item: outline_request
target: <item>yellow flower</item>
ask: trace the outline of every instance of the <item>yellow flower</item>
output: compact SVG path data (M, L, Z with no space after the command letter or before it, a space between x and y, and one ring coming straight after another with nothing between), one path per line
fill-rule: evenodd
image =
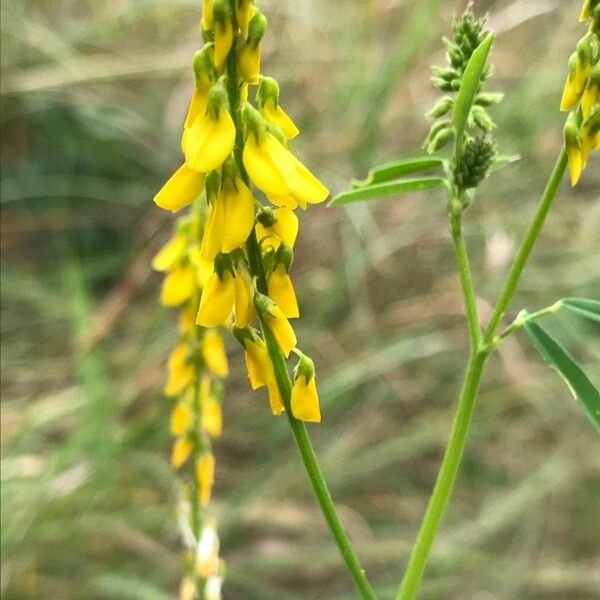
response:
M292 413L298 420L313 422L320 422L321 418L318 395L314 376L307 380L304 375L299 375L296 379L292 388L291 395L291 407Z
M202 21L201 25L203 30L208 30L212 29L213 25L213 0L202 0Z
M285 317L290 318L299 318L299 309L293 285L288 273L283 264L279 264L275 268L269 275L268 280L268 295L280 308Z
M193 413L187 401L179 401L174 407L171 412L170 425L170 431L175 436L181 436L189 430L192 424L193 418Z
M245 40L248 36L249 23L253 15L256 11L253 0L236 0L235 9L236 21L239 27L243 39Z
M159 207L172 212L176 212L182 208L192 203L201 193L204 187L205 179L204 174L190 169L185 163L175 172L154 197L154 201Z
M217 169L233 151L236 130L233 119L222 101L220 106L210 109L198 115L189 129L185 139L185 151L186 165L193 171L204 173Z
M259 242L267 237L274 236L286 244L291 247L294 245L298 231L298 219L293 210L285 207L281 207L274 210L272 214L275 221L273 225L262 225L259 212L259 218L256 224L256 234ZM281 243L277 240L269 239L267 243L277 249Z
M187 246L187 241L185 236L179 234L175 234L161 249L154 257L152 261L152 266L155 271L169 271L173 269L174 265L178 263L185 253Z
M222 336L216 330L210 329L205 332L202 342L201 349L202 356L208 368L216 375L223 378L229 374L228 363Z
M217 572L219 565L218 555L219 551L219 540L213 522L209 521L203 528L198 542L196 554L196 561L195 566L197 575L202 578L206 578Z
M585 168L588 157L591 151L600 147L600 107L597 107L583 123L580 134L581 140L580 148L581 154L582 168Z
M179 596L179 600L196 600L196 587L193 579L189 577L184 577L180 583Z
M187 460L191 453L193 446L191 439L186 437L180 437L175 440L172 451L171 460L172 465L176 469L180 468Z
M206 327L215 327L225 323L232 311L235 299L235 293L233 277L229 271L223 273L222 278L214 271L202 293L199 309L196 320L196 324Z
M189 305L180 310L178 323L179 329L180 334L188 334L195 330L195 320L197 311L195 310L193 306Z
M189 264L178 267L167 275L163 282L161 292L161 303L165 306L176 306L191 298L195 291L196 287L196 274L194 268Z
M272 379L267 385L268 394L270 406L271 411L273 415L279 415L285 411L281 396L276 380Z
M291 351L296 345L297 341L295 333L292 327L279 306L274 304L267 313L263 315L265 322L273 334L281 350L287 359Z
M240 77L242 81L251 82L256 80L260 73L260 68L261 54L260 45L252 42L247 42L240 50L238 54L238 64Z
M197 283L199 288L204 288L213 270L213 262L201 256L201 250L200 245L196 244L188 248L188 257L196 272Z
M191 127L197 116L198 116L206 110L208 94L205 90L195 87L192 94L184 125L185 129Z
M293 139L299 134L299 130L291 118L287 114L279 104L275 104L273 99L269 97L260 108L260 112L267 121L279 127L288 139Z
M299 205L304 209L307 203L317 203L325 200L329 192L317 178L288 151L274 135L264 131L257 142L257 135L251 133L247 137L243 152L243 162L250 177L256 186L264 192L272 203L278 206L285 206L292 209Z
M244 354L247 371L251 387L255 390L270 383L274 376L273 369L265 343L258 335L253 339L249 339L245 340L245 350Z
M251 324L256 315L253 299L254 290L252 281L247 271L243 267L236 269L234 281L235 299L234 303L235 307L235 326L240 328L245 327Z
M220 402L212 396L209 396L203 399L202 405L201 428L213 437L219 437L222 432L222 414Z
M581 106L584 119L588 117L596 103L600 102L600 62L598 62L592 70L581 98Z
M569 173L570 173L571 186L575 186L579 179L583 168L583 164L581 150L581 136L573 114L572 112L566 121L563 132L568 160Z
M202 506L207 506L210 502L214 481L215 461L214 456L208 452L201 455L197 461L196 466L196 475L199 487L199 498Z
M220 70L223 66L232 46L234 34L232 19L232 12L229 0L213 0L214 45L214 57L215 69Z
M188 349L187 345L183 343L179 343L171 352L168 359L168 378L164 390L165 395L170 397L178 395L187 387L191 384L194 374L194 367L188 361Z

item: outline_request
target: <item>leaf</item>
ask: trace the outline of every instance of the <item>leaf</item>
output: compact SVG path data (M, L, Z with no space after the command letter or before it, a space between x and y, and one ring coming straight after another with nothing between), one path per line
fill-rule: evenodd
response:
M345 204L362 200L375 199L406 192L419 191L439 186L445 182L444 178L436 177L425 177L416 179L408 179L358 188L349 190L341 193L334 197L329 204Z
M440 158L434 157L421 157L392 162L371 169L367 178L363 180L353 180L351 185L354 189L388 181L410 173L438 166L442 166L444 161Z
M480 79L486 64L487 58L494 38L492 33L489 33L475 50L471 56L465 69L459 90L455 101L453 113L453 123L456 133L456 139L459 144L462 139L471 108L480 83Z
M524 327L536 348L548 364L557 371L567 384L575 398L579 401L585 413L600 434L600 393L587 377L580 367L576 364L572 358L547 332L534 322L525 322Z
M562 299L562 303L564 307L587 318L600 323L600 301L591 299L571 297Z

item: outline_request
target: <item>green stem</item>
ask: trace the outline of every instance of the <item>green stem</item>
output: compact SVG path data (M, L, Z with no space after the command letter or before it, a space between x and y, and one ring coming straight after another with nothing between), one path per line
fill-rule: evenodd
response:
M365 600L376 600L376 595L368 580L339 517L318 461L305 424L294 417L291 412L291 394L292 384L285 359L272 333L261 319L261 325L270 358L273 365L277 384L286 410L286 414L307 473L314 492L330 530L356 586ZM242 129L238 110L240 101L237 83L237 60L235 52L231 52L227 60L228 94L236 129L235 157L242 177L248 186L250 183L242 161ZM267 282L255 229L253 229L246 243L246 248L251 272L257 279L257 287L261 293L267 294Z
M492 340L502 319L518 283L523 270L539 234L551 205L555 197L557 189L564 175L567 165L567 155L565 146L563 145L547 184L535 214L529 226L506 279L485 333L485 338L488 342Z
M494 337L492 344L495 349L503 340L517 330L524 326L528 322L549 314L554 314L562 308L562 301L558 301L552 305L529 314L526 310L522 310L511 324L504 329L500 334Z

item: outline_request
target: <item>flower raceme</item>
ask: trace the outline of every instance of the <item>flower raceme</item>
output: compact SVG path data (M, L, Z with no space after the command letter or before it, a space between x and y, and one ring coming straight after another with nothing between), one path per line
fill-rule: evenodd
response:
M569 59L568 72L561 100L561 111L571 111L564 128L564 137L567 153L571 185L576 186L586 165L590 152L600 147L600 0L585 0L580 16L580 21L589 21L589 30L577 44L576 50Z

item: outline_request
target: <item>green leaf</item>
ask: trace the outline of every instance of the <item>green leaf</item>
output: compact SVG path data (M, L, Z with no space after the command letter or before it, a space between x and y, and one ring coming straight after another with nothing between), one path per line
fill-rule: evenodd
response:
M445 182L444 178L436 177L422 177L424 178L402 180L389 183L383 183L349 190L341 193L334 197L329 204L345 204L362 200L375 199L406 192L419 191L439 186Z
M600 393L566 351L546 332L535 322L525 322L524 327L536 348L548 364L557 371L567 384L574 396L580 403L585 413L600 434Z
M466 66L454 106L453 113L453 123L456 133L456 139L459 144L462 139L471 108L480 83L481 76L486 64L487 59L493 40L493 34L489 33L475 50Z
M440 158L434 157L421 157L391 162L371 169L367 178L363 180L353 180L351 184L352 188L365 187L371 185L388 181L410 173L443 165L444 161Z
M562 299L562 303L564 307L587 318L600 323L600 301L591 299L571 297Z

